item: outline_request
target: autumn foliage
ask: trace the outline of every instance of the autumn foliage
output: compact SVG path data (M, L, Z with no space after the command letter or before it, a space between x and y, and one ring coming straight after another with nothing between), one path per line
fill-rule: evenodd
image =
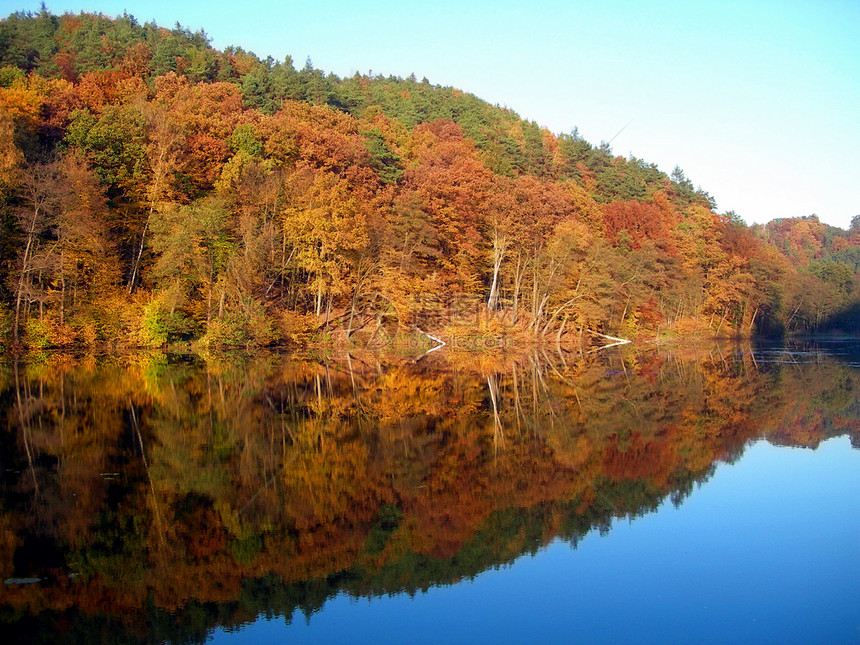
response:
M614 156L608 145L592 146L575 132L558 135L462 92L410 78L326 75L309 64L297 71L291 61L262 60L238 48L214 51L204 34L90 14L53 14L13 14L0 23L0 341L18 347L137 345L253 346L280 343L316 343L377 346L427 333L440 337L511 337L532 343L583 343L597 333L630 337L775 334L857 329L859 254L857 233L828 227L812 215L752 227L716 209L713 199L676 169L670 176L640 159ZM70 172L84 192L75 197L66 194Z

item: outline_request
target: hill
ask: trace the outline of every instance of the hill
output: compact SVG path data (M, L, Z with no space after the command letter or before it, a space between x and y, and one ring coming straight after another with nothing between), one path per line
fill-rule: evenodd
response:
M848 232L824 225L814 215L749 227L731 214L719 214L713 199L676 169L670 177L644 160L614 156L608 144L594 146L574 132L558 135L463 91L409 78L357 75L342 79L306 64L303 68L234 48L215 50L204 33L85 13L58 15L15 13L0 22L0 335L15 346L199 344L213 346L319 342L377 345L419 330L450 339L507 338L579 343L592 332L627 337L776 334L857 329L860 220Z

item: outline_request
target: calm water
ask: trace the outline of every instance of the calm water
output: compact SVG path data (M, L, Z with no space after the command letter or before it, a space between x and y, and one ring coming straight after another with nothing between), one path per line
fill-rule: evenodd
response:
M421 359L361 354L326 357L269 356L214 360L157 354L98 357L48 355L0 364L0 466L3 474L0 528L0 632L3 642L296 642L522 643L542 639L595 643L860 643L860 452L851 446L860 444L860 357L853 343L711 348L698 351L615 351L585 356L541 351L501 356L434 353Z

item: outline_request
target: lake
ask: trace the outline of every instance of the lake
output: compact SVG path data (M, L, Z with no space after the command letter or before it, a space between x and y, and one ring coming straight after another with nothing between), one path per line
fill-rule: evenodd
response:
M243 643L517 643L551 640L596 643L860 643L860 401L860 347L849 341L781 345L714 345L688 349L618 347L588 354L552 348L479 354L445 349L427 355L347 353L201 357L151 352L99 356L46 353L0 362L0 461L3 499L0 514L0 631L3 643Z

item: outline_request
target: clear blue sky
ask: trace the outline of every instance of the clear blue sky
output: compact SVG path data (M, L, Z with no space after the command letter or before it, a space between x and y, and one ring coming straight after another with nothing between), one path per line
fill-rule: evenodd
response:
M289 55L299 69L310 56L315 67L343 76L372 70L374 74L427 77L432 83L457 87L504 106L559 134L575 127L592 143L608 140L629 124L611 143L615 154L636 155L670 173L675 164L716 199L720 211L734 210L749 223L816 213L826 223L847 228L853 215L860 214L860 2L690 2L532 2L500 0L419 2L314 0L271 2L252 0L227 4L197 1L131 0L56 0L46 4L53 13L97 11L113 16L126 11L142 22L153 20L168 28L178 22L193 30L204 29L218 49L232 44L280 60ZM0 0L4 15L16 10L38 10L39 2Z

